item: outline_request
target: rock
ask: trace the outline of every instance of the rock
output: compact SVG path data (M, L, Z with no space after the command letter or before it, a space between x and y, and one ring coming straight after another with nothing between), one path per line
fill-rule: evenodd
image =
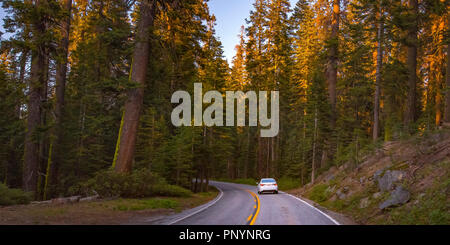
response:
M408 190L407 190L401 186L397 186L393 192L391 192L391 194L390 198L381 204L380 204L379 208L382 210L385 209L389 207L396 206L404 204L408 202L410 198L410 194Z
M386 169L379 169L381 170L377 170L374 174L372 178L374 179L372 180L378 181L378 179L382 174L385 170Z
M346 193L349 191L349 187L347 186L346 185L343 189L343 192Z
M366 208L368 207L370 203L369 198L370 197L367 197L362 199L361 198L359 208L361 209Z
M332 174L328 175L325 179L326 182L328 182L334 179L336 177Z
M377 199L381 197L382 193L380 192L376 192L378 193L375 193L371 196L375 199Z
M346 195L340 190L339 189L336 193L338 199L342 200L346 198Z
M377 177L378 181L378 188L382 191L389 191L393 189L396 183L404 179L406 175L407 174L403 171L396 170L390 171L392 170L386 170L383 176L379 177Z

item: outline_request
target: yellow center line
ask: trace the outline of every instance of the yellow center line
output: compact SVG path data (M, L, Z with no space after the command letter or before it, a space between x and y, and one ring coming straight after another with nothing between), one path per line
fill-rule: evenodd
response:
M247 219L248 222L252 217L252 215L250 215Z
M260 210L260 200L258 196L254 193L252 191L246 190L248 192L255 198L255 202L257 202L257 205L254 206L254 208L258 208L257 209L254 215L252 221L251 219L250 225L253 225L254 223L255 222Z

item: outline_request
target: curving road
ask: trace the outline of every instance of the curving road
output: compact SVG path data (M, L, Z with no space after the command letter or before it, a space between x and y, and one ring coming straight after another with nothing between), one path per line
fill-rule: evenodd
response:
M152 224L183 225L334 225L339 224L327 215L303 201L286 193L280 191L279 194L269 194L257 195L256 186L210 181L210 185L214 186L220 190L220 194L213 201L198 207L173 215L158 220L148 221Z

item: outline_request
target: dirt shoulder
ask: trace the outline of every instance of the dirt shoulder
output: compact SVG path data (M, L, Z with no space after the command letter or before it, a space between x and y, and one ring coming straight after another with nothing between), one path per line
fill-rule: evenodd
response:
M194 194L190 197L156 197L141 199L123 199L105 200L68 204L35 204L0 207L0 225L110 225L125 224L137 219L144 217L152 218L161 216L171 214L195 207L208 202L216 197L218 192L212 191L207 193L200 193Z

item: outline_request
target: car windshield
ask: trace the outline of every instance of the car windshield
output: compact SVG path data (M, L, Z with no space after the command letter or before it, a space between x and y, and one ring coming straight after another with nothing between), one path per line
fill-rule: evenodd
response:
M261 183L274 183L277 182L273 179L263 179L262 178Z

